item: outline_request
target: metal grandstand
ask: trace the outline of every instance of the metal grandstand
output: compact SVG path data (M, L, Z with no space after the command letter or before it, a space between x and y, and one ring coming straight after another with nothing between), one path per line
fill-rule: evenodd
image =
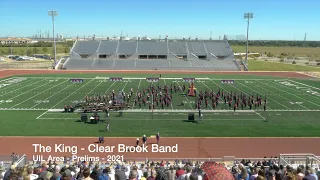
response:
M76 41L70 52L70 56L64 63L63 68L68 69L86 69L101 70L105 69L109 70L112 69L116 70L123 69L133 70L131 69L143 70L147 69L152 70L156 69L163 70L169 69L194 70L213 70L236 71L240 70L239 65L235 60L233 52L227 40L166 40L137 40L123 41L119 40L115 41L107 40Z

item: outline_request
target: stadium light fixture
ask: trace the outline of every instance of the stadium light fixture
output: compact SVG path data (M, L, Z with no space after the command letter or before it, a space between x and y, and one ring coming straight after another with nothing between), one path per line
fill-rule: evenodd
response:
M56 16L58 16L58 12L54 10L49 10L48 12L48 16L51 16L52 18L53 30L53 34L54 48L54 63L56 66L56 47L55 34L55 30L54 21Z
M247 19L247 30L246 45L246 53L245 64L248 66L247 62L248 58L248 43L249 29L250 19L254 18L253 17L253 13L244 13L244 19Z

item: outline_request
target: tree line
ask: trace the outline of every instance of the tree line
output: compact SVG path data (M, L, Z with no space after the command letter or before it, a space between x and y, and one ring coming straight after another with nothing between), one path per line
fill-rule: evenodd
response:
M249 46L259 46L278 47L285 47L283 46L292 47L320 47L320 41L269 41L259 40L255 40L253 41L249 41ZM23 44L1 44L0 42L0 47L53 47L53 43L51 42L46 42L40 41L42 42ZM229 44L232 46L244 46L246 45L246 41L232 40L228 40ZM75 41L67 41L65 42L57 42L58 45L65 47L72 47L74 42Z
M284 46L291 47L320 47L320 41L270 41L257 40L253 41L249 41L248 44L250 46L259 46L276 47L286 47ZM244 46L246 45L246 41L230 40L228 40L228 43L232 46Z
M49 42L39 41L40 42L32 43L15 44L1 44L0 42L0 47L53 47L53 42ZM74 42L75 41L67 41L65 42L56 42L57 45L65 47L72 47Z

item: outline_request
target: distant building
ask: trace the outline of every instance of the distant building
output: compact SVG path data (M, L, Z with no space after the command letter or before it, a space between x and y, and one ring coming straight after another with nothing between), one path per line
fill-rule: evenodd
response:
M31 39L27 38L18 38L12 37L8 37L6 38L0 38L0 43L3 44L22 44L29 43L33 43Z

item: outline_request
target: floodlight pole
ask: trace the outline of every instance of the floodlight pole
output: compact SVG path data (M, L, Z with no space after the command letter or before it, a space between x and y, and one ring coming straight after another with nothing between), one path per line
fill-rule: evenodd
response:
M55 28L54 24L55 16L58 16L58 12L54 10L49 10L48 13L48 15L52 17L53 30L53 34L54 48L54 62L56 66L56 47L55 32Z
M254 18L253 17L253 13L244 13L244 18L247 19L247 29L246 44L246 55L245 62L246 66L248 66L247 62L248 58L248 41L249 31L250 19Z

